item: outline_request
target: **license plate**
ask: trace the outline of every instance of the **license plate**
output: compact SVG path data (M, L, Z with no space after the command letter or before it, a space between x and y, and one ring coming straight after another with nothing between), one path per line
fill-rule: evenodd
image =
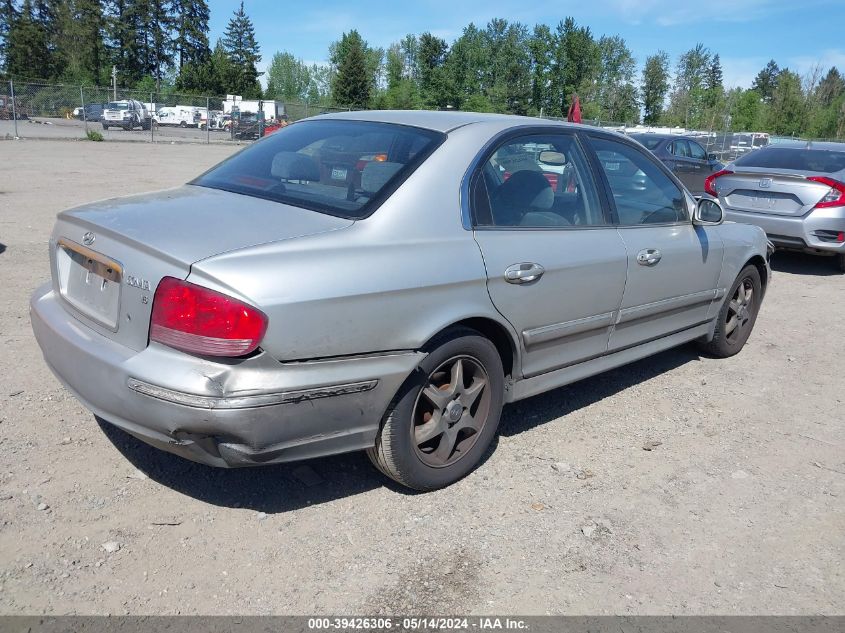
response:
M342 168L334 167L331 172L331 178L335 180L346 180L348 171L346 168Z
M59 239L57 246L56 255L57 273L60 293L64 300L79 312L99 324L113 331L118 330L119 308L122 274L122 265L101 254L69 240Z

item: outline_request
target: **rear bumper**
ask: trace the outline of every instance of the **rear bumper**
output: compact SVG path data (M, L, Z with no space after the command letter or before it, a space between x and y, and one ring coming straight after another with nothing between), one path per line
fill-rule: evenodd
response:
M825 232L836 232L845 231L845 207L837 207L817 209L801 217L780 216L769 214L743 211L726 207L725 214L727 220L760 226L766 233L768 238L776 247L813 252L845 253L845 243L831 241L824 239Z
M280 363L266 354L223 362L195 357L155 344L138 353L104 337L71 317L49 285L39 289L32 297L30 311L33 330L49 367L91 412L155 447L213 466L228 467L284 462L362 449L373 446L383 413L403 382L425 354L408 352L299 363Z

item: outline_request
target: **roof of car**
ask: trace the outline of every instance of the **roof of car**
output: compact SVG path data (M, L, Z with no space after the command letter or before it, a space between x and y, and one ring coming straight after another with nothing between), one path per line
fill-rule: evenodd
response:
M795 140L793 141L784 141L770 144L766 147L772 148L795 149L825 150L830 151L845 152L845 143L841 142L819 141L809 141Z
M466 125L481 122L498 122L504 125L510 124L515 125L535 124L542 125L573 125L558 121L525 116L455 111L403 110L368 110L325 114L312 118L317 119L331 119L382 122L414 126L441 132L447 132Z

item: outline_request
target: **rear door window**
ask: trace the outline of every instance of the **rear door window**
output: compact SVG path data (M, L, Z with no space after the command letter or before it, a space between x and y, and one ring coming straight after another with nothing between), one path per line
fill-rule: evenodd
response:
M473 193L477 226L487 226L519 228L568 228L582 226L601 226L607 224L587 160L573 134L536 134L516 137L506 140L497 148L483 165Z
M194 180L192 184L268 199L341 217L357 219L366 217L380 205L446 137L441 133L403 125L345 120L314 120L289 125L232 157Z

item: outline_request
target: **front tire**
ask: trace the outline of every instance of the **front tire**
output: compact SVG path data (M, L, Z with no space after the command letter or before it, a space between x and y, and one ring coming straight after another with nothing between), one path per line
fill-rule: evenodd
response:
M401 387L388 409L374 447L367 450L368 457L381 472L404 486L421 491L435 490L456 482L474 469L489 446L497 429L503 404L504 380L501 358L492 342L472 329L462 328L454 330L433 344L433 349Z
M748 339L756 321L762 298L762 286L759 271L754 265L747 265L740 273L726 295L718 316L714 336L710 342L702 344L702 349L714 357L727 358L740 352Z

